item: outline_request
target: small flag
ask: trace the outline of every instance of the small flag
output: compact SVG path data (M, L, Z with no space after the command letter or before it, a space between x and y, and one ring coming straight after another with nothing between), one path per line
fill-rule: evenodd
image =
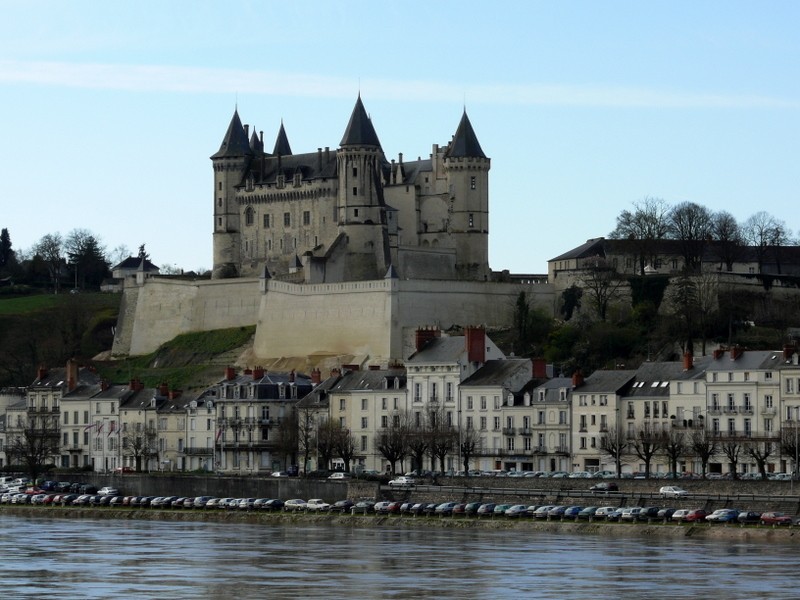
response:
M94 428L99 424L95 423L94 424L85 426L84 430L86 431Z
M215 441L218 442L222 434L222 428L218 429Z
M97 427L96 435L99 436L103 429L104 424L101 422L99 423L98 424L98 429Z
M106 437L109 437L115 430L115 422L113 421L110 422L109 431Z

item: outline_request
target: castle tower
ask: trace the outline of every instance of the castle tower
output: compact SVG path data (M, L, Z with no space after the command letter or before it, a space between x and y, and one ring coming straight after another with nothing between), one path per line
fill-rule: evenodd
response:
M253 156L253 152L247 132L240 119L236 109L218 152L210 157L213 163L214 177L214 192L213 263L212 278L234 277L238 275L241 257L240 222L239 208L236 199L236 186L240 184Z
M459 279L484 280L490 275L488 255L489 214L488 199L488 174L490 167L490 159L486 157L479 143L465 109L454 137L447 149L444 158L444 165L452 202L450 232L456 247L456 275Z
M370 119L366 112L359 93L357 101L337 153L338 188L337 205L337 215L340 232L347 236L347 265L344 275L346 280L357 280L377 278L384 274L390 263L384 199L381 166L384 159L380 142Z

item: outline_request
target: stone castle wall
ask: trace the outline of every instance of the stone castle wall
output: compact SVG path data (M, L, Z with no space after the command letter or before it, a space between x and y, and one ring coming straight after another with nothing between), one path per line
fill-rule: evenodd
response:
M139 355L154 351L161 344L182 333L257 324L253 352L259 358L299 357L316 354L368 356L372 364L407 358L413 350L414 330L420 326L437 326L444 330L454 326L483 325L489 327L508 327L512 321L513 307L519 292L526 291L534 305L552 313L554 301L552 287L546 284L533 285L478 282L386 279L343 283L301 285L273 280L244 279L191 282L164 279L147 281L143 286L126 288L114 343L114 355Z
M137 287L132 286L125 289L112 351L114 355L140 355L152 352L162 344L184 333L253 325L257 323L260 300L258 279L213 280L192 282L173 279L149 279L144 285Z

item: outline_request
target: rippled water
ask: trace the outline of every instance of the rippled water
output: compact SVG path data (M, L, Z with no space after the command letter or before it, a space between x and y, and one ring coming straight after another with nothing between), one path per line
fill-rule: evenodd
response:
M0 536L0 589L6 598L227 598L615 598L797 598L797 548L793 545L758 545L707 540L563 535L526 531L364 528L143 521L77 520L3 515Z

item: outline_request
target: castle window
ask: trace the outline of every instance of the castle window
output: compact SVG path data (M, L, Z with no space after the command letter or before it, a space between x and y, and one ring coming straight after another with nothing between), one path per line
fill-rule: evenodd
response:
M284 215L284 225L285 227L289 227L291 223L290 213L289 212L285 212Z
M265 228L269 228L270 226L270 216L269 214L265 214L264 216L263 214L263 227Z
M251 207L247 207L245 211L245 224L249 226L253 225L254 219L254 209Z
M353 167L352 169L352 173L353 177L356 177L357 175L357 167Z
M303 214L303 225L310 225L311 219L311 215L310 211L304 211Z
M222 197L218 198L218 206L221 207L222 207L222 198L220 198Z
M353 187L353 191L352 192L353 196L357 196L357 187Z
M222 182L220 182L222 181L218 182L218 188L221 192L222 188Z
M222 227L222 218L220 217L218 217L218 226L221 227Z
M358 217L359 215L359 209L355 208L357 209L354 209L354 217Z
M475 176L471 176L470 181L470 188L473 190L477 189L476 188L476 178Z
M270 252L272 249L272 240L270 239L268 240L267 241L267 247Z
M474 216L471 212L469 215L468 221L468 225L470 228L474 227Z

